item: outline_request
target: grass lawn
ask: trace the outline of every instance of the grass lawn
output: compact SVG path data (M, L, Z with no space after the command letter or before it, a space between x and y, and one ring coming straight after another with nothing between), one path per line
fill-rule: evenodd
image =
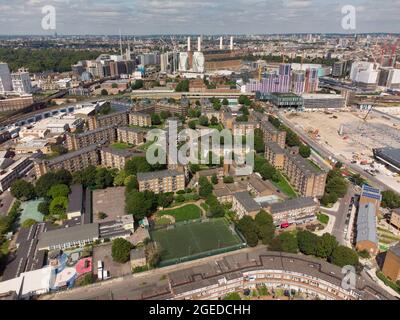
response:
M311 160L309 159L306 160L309 162L311 166L315 168L318 172L322 172L322 169L315 163Z
M215 129L219 131L222 131L224 129L223 125L219 123L220 124L214 125L209 125L210 130L211 129Z
M226 220L222 218L223 219L212 219L207 222L199 222L186 224L178 226L172 229L163 229L151 232L151 238L159 244L161 248L161 261L164 261L172 259L177 259L202 253L215 249L219 249L233 246L242 243L242 242L238 235L230 229Z
M280 181L278 182L273 182L273 184L277 186L280 190L290 198L294 198L298 197L297 193L296 192L291 186L284 176L280 173L278 172L280 179Z
M149 141L139 146L137 149L141 151L147 151L148 148L153 144L154 144L155 141Z
M156 216L161 217L164 215L169 215L174 217L176 222L198 219L201 217L201 210L198 206L193 204L191 204L178 208L170 210L166 210L158 212Z
M323 223L324 224L328 224L329 220L329 216L324 214L318 214L317 217L319 222Z
M124 150L134 147L131 145L126 143L118 142L119 143L115 143L110 146L113 148L119 150Z

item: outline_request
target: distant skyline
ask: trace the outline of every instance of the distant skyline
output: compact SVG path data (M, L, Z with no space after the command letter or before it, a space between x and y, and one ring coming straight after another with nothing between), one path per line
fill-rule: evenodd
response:
M400 32L400 20L398 16L400 5L400 0L344 0L12 0L0 0L0 35L23 35L27 34L46 35L57 33L65 35L91 34L96 35L117 35L120 28L123 35L180 34L257 34L286 33L395 33ZM344 5L353 5L356 9L356 30L344 30L341 26L343 15L341 10ZM56 30L42 30L41 23L44 16L41 11L45 5L53 5L56 10Z

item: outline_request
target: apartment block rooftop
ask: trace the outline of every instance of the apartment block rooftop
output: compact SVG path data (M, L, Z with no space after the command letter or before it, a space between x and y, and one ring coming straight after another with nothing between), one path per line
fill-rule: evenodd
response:
M156 179L162 179L164 178L178 176L183 175L183 173L173 170L161 170L163 171L158 171L141 173L137 173L137 177L138 181L144 181Z

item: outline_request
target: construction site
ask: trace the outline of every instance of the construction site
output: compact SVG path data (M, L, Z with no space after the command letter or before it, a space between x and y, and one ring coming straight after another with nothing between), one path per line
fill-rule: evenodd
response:
M395 173L389 170L374 160L373 149L387 147L400 148L400 119L373 110L363 111L353 109L350 111L323 111L300 113L291 113L286 115L286 118L297 127L307 133L308 136L333 153L346 159L354 165L358 165L365 171L369 173L386 184L400 189L400 177Z

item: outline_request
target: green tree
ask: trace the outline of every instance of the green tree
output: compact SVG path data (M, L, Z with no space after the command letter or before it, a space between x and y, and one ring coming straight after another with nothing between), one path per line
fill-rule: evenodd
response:
M106 213L102 212L98 212L98 213L97 215L99 220L103 220L107 218L108 216Z
M366 184L366 180L359 174L353 174L351 178L352 178L352 180L356 185L361 186L365 184Z
M38 205L37 210L41 213L46 216L49 215L50 212L49 209L50 202L46 200L47 201L40 202Z
M106 89L102 89L101 91L101 95L104 96L108 96L108 91Z
M337 163L336 161L335 168L338 169L342 169L343 165L343 163L339 161Z
M382 192L382 206L385 208L395 209L400 207L400 195L390 190L388 190Z
M134 90L138 90L144 87L144 81L141 79L137 79L131 86L132 89Z
M134 216L135 220L140 220L154 212L157 208L157 198L153 192L147 190L143 192L133 191L126 195L126 202L125 207L126 213Z
M68 197L70 190L68 186L64 184L59 184L57 185L53 185L47 193L47 196L53 199L57 198L58 197Z
M193 120L188 122L188 127L193 130L197 129L196 128L196 121Z
M278 129L282 128L281 127L281 123L279 119L274 117L275 116L269 115L268 118L269 122L270 122Z
M160 114L161 119L164 120L169 119L167 118L171 117L171 113L168 111L161 111Z
M326 258L330 257L338 245L338 243L335 237L327 233L326 233L321 237L320 236L317 246L315 255L322 258Z
M211 182L215 185L218 184L218 178L216 174L213 174L211 178Z
M29 182L21 179L14 181L11 186L11 194L17 199L25 201L33 199L36 196L35 189L32 183Z
M257 154L258 153L263 153L265 152L265 148L264 137L261 129L256 129L254 133L254 148Z
M58 155L62 155L68 153L68 149L62 145L60 144L56 144L58 145L52 145L51 148L52 152Z
M250 247L254 247L258 245L258 229L257 225L253 219L249 216L245 216L241 219L240 219L237 225L238 229L243 235L245 238L247 243Z
M138 191L139 190L139 186L138 181L136 177L137 176L130 176L126 178L124 183L126 186L126 192L129 193L134 191Z
M73 173L73 182L76 184L81 184L85 186L86 187L94 187L96 183L96 173L97 171L95 166L91 165L82 170L83 171L77 171Z
M173 194L167 193L160 193L157 198L157 202L158 206L164 209L165 208L171 205L174 199Z
M222 103L224 106L228 106L229 104L229 103L228 99L224 98L222 102Z
M191 108L188 110L188 114L190 118L199 118L201 115L201 109L199 108Z
M199 124L202 126L208 127L209 125L209 121L207 117L205 116L200 116L199 120Z
M197 172L201 170L201 169L199 165L200 164L195 164L189 163L189 168L192 174L196 174Z
M302 144L299 149L299 154L304 158L309 158L311 155L311 150L309 146Z
M147 161L145 157L134 157L126 162L125 169L127 175L135 175L139 172L148 172L152 171L152 167L151 166Z
M212 184L210 183L206 177L200 177L199 182L199 194L202 198L206 198L210 195L212 194L213 188Z
M152 125L160 125L161 123L161 119L159 115L155 113L154 112L151 116L151 119Z
M118 238L113 241L112 246L112 255L113 261L120 263L125 263L129 261L130 257L130 252L132 248L132 244L128 241L122 238Z
M266 245L270 243L274 237L275 233L275 225L274 225L272 216L263 210L262 210L256 215L255 219L255 223L257 226L257 230L259 239L261 240L264 245Z
M124 170L120 170L114 178L113 184L115 185L113 186L123 186L125 185L125 181L127 177L126 171Z
M189 80L185 79L185 80L180 81L176 87L175 91L178 92L189 92Z
M301 252L306 255L315 255L317 251L317 246L319 241L319 237L313 233L305 230L303 231L299 231L297 234L298 247L300 251Z
M104 189L113 185L114 179L113 175L112 174L109 169L103 168L98 168L96 172L95 182L96 188L100 189Z
M238 100L238 103L242 105L249 106L251 105L251 101L247 96L243 95L241 95Z
M243 115L236 117L236 122L248 122L248 116L246 115Z
M298 253L298 246L296 237L297 236L292 233L288 232L283 232L277 237L272 240L270 245L270 249L273 251L280 251L290 253Z
M215 126L219 124L219 123L218 119L214 116L213 115L210 121L210 124L213 126Z
M223 181L225 184L230 184L234 183L234 178L231 176L224 176Z
M215 99L212 101L213 107L213 108L215 111L219 111L221 108L221 103L219 99Z
M350 265L356 267L359 263L359 258L357 252L353 250L350 248L343 246L337 246L334 250L331 257L330 258L330 262L340 267L345 267L343 266Z
M223 300L231 300L229 301L241 300L241 298L239 294L235 292L231 293L230 293L225 296Z
M89 285L93 283L94 283L95 279L94 278L93 273L88 273L83 276L77 279L75 283L75 287L81 287Z
M57 216L61 219L64 218L68 204L68 198L64 197L57 197L50 202L49 211L52 216Z
M28 219L24 221L21 225L22 228L29 228L37 223L37 221L33 219Z

